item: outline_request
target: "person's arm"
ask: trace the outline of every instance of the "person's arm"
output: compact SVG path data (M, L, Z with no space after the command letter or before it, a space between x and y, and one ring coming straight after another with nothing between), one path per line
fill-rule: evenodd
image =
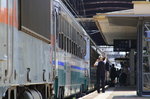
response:
M94 66L98 66L98 60L96 60L96 63L95 61Z

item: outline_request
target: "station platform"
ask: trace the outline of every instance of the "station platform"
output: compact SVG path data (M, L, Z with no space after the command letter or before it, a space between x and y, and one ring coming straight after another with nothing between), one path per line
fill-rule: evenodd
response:
M136 94L136 88L134 87L127 86L129 87L125 86L118 86L116 87L111 87L106 89L105 93L102 93L102 92L98 94L97 91L95 91L85 96L78 98L81 99L150 99L150 96L140 97L139 98Z

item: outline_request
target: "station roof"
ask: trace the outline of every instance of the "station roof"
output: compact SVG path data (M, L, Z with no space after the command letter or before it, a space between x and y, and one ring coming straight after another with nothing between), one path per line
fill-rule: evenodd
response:
M141 18L144 19L150 19L150 13L149 11L150 7L150 3L142 1L143 2L133 2L134 4L134 9L118 11L107 13L96 13L98 14L94 16L94 19L99 30L101 34L102 36L103 34L103 38L108 45L113 45L113 40L116 39L136 39L137 33L137 26L138 22Z
M134 0L62 0L73 14L76 18L81 18L80 22L89 35L97 45L106 45L106 43L103 38L103 34L102 36L101 34L95 23L93 19L93 16L97 15L95 14L97 13L101 13L99 12L103 13L116 11L123 10L131 9L133 8L133 4L132 1ZM87 20L83 20L84 17Z

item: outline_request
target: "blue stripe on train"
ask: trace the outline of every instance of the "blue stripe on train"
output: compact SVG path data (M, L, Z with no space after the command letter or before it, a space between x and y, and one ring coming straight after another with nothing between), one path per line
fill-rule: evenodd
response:
M71 68L79 70L86 70L86 68L84 68L77 66L72 65ZM58 65L61 66L65 66L65 63L60 61L58 61ZM55 64L55 61L53 61L53 64Z
M65 66L65 63L60 61L58 61L58 65L61 66Z
M64 62L58 61L58 65L61 66L65 66ZM56 61L52 61L52 64L55 65L56 65Z
M79 70L86 70L86 68L84 68L77 66L73 66L72 64L71 68Z

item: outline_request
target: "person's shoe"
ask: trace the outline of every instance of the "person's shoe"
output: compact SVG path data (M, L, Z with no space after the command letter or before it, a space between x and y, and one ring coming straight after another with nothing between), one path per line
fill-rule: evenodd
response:
M100 91L97 91L97 93L100 93Z
M105 93L105 91L102 91L102 93Z

